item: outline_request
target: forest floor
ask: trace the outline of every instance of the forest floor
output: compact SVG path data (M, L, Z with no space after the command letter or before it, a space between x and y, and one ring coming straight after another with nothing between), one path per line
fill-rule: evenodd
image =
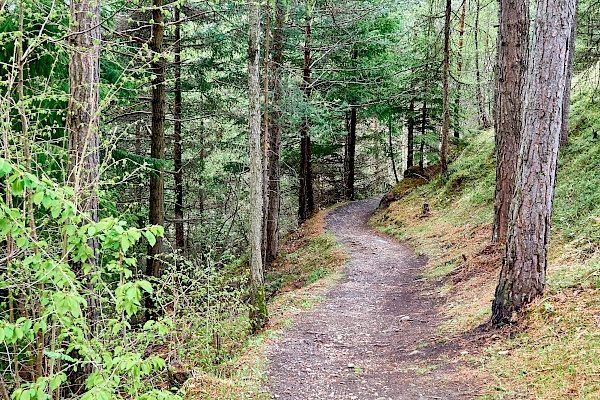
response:
M269 361L267 373L271 392L275 398L300 400L319 399L395 400L408 399L467 399L476 397L484 386L485 375L469 355L478 344L466 336L448 338L439 329L445 318L441 312L444 301L434 283L419 276L426 264L426 257L415 255L409 246L383 234L373 231L367 223L380 198L345 204L330 212L326 219L326 227L346 247L350 257L344 271L344 278L325 293L326 300L310 310L298 315L290 328L283 331L278 339L267 345L266 351Z

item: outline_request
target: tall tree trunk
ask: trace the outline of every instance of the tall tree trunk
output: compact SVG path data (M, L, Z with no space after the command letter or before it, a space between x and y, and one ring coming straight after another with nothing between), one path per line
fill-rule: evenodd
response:
M152 0L152 36L149 42L149 48L155 56L150 64L153 76L151 94L151 157L160 161L164 160L164 149L165 91L164 60L162 49L164 34L164 20L162 0ZM150 225L163 225L164 219L164 168L161 166L150 175L149 221ZM157 278L161 276L162 268L160 257L163 251L162 238L157 236L155 245L148 247L148 257L146 267L146 275ZM151 318L156 316L155 306L151 298L146 297L147 317Z
M577 17L575 16L568 44L568 58L567 73L565 91L563 109L562 127L560 137L560 146L568 145L568 136L570 104L571 97L570 95L571 91L572 75L574 56L575 52L576 26ZM575 11L577 16L577 7L578 1L576 0Z
M440 163L442 174L447 174L448 170L448 160L447 162L450 118L449 105L449 63L450 23L452 0L447 0L445 10L444 39L443 77L443 119L441 136Z
M527 69L527 63L529 40L529 0L501 0L499 6L499 25L497 41L497 54L495 84L494 123L495 127L496 175L496 182L494 212L494 219L492 241L497 242L505 241L508 229L509 212L513 191L520 143L523 93Z
M176 5L174 15L175 23L174 64L174 135L173 139L174 143L174 172L175 190L176 194L174 210L175 218L175 241L176 249L183 253L185 245L183 215L183 181L182 148L182 101L181 78L181 34L180 7Z
M489 128L491 125L490 119L484 103L483 94L481 84L480 59L479 58L479 26L480 4L479 0L476 0L476 11L474 29L475 53L475 62L477 102L479 111L479 116L480 126L483 130ZM506 0L500 0L501 3Z
M422 111L421 130L420 152L419 163L419 168L421 172L422 173L423 173L424 167L424 150L425 142L424 138L426 133L427 113L427 104L425 100L423 103Z
M269 196L269 145L270 141L269 136L269 93L270 43L270 38L271 34L270 27L271 18L270 1L266 1L265 8L265 35L264 58L263 93L264 108L263 109L263 171L263 221L262 228L263 228L261 249L263 266L267 264L267 237Z
M314 210L314 199L312 181L311 156L311 147L309 131L310 116L305 116L300 129L301 141L301 147L299 205L299 225L307 220L310 215ZM311 17L309 8L307 5L307 14L305 18L305 23L304 63L303 72L303 89L305 101L309 102L312 90L311 81L311 33L312 17Z
M541 0L538 5L533 43L529 59L524 101L522 126L523 132L519 154L515 186L510 212L510 221L507 239L507 247L492 308L492 324L497 325L509 322L513 314L542 294L544 287L547 262L547 249L550 233L560 134L562 125L563 104L568 66L568 45L575 14L575 0Z
M100 2L73 1L70 5L72 22L71 27L70 41L71 49L69 63L69 99L66 126L69 138L69 182L75 190L78 210L83 213L89 213L92 221L98 222L98 198L97 189L98 185L99 149L99 92L100 70ZM97 267L96 251L98 247L98 240L90 240L89 244L94 251L94 255L85 261L93 267ZM93 321L95 325L97 315L93 315ZM96 304L91 298L87 301ZM94 306L89 308L94 312Z
M78 211L89 215L91 221L98 222L98 208L99 126L99 109L100 57L101 21L99 1L87 1L75 0L70 3L71 21L70 25L69 84L69 95L66 124L69 154L68 167L68 179L75 192L75 200ZM84 276L82 262L72 263L72 268L85 285L87 307L85 315L93 337L97 329L99 300L94 291L94 285L89 275ZM74 384L73 389L75 393L83 390L86 377L92 372L90 364L86 364L68 379ZM85 261L93 272L97 270L98 262L97 257L98 239L88 239L88 244L94 253ZM26 123L22 128L26 130Z
M344 164L345 174L345 198L349 200L354 200L355 164L356 140L357 112L357 107L353 105L350 111L350 118L348 126L348 133L346 141L346 148Z
M280 203L280 157L282 122L281 104L282 100L282 78L283 46L283 29L285 16L283 0L276 0L275 9L275 23L273 31L273 47L271 84L273 93L271 112L271 117L269 121L269 130L270 134L269 138L268 177L268 196L266 240L266 256L268 261L274 260L277 256L278 250Z
M457 60L458 58L457 67L457 94L455 100L455 105L457 110L461 109L460 108L460 104L461 90L462 85L460 80L461 78L463 62L463 48L464 40L463 42L464 33L466 6L467 0L464 0L462 5L461 12L459 27L459 36L458 49ZM454 130L454 136L458 139L460 136L458 130Z
M250 311L249 315L252 332L256 332L266 325L268 318L265 293L262 257L263 211L263 177L262 156L260 138L261 123L259 62L260 52L259 46L260 40L260 4L252 0L247 0L249 19L248 64L249 112L248 116L249 126L250 182L250 210L249 231L250 253L251 287Z
M414 129L415 125L414 110L415 112L414 103L414 99L411 99L409 105L409 111L407 121L407 141L408 139L407 148L407 169L414 165Z
M348 133L346 142L345 163L344 162L345 170L345 197L349 200L353 200L355 195L355 166L356 144L357 114L357 106L353 104L350 108L350 117ZM352 60L356 60L358 57L358 50L354 47L352 54ZM356 99L352 99L352 103L356 103Z
M388 127L389 151L390 158L392 166L392 168L395 180L395 183L398 184L399 182L395 160L395 157L392 137L393 139L393 132L392 115L389 116Z

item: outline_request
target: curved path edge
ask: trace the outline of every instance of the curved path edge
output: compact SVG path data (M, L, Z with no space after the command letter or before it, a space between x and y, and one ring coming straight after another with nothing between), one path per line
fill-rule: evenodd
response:
M294 400L354 399L359 400L444 399L467 399L475 397L476 389L466 375L458 369L460 354L456 349L440 344L435 332L442 320L436 312L441 300L431 289L419 284L418 274L426 265L426 257L417 257L409 246L390 237L373 231L368 227L368 220L379 203L380 196L372 199L350 203L336 208L326 218L327 229L347 248L350 258L344 272L345 277L327 292L325 301L309 311L300 314L289 329L284 330L280 338L267 347L269 387L275 398Z

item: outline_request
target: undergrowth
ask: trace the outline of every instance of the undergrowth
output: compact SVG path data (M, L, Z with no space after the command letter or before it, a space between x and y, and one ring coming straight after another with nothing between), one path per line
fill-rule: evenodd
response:
M560 152L546 294L532 305L522 319L509 329L490 334L479 350L471 353L472 361L479 363L483 372L491 375L482 399L534 398L539 399L600 398L600 176L597 172L600 165L600 141L593 138L593 129L600 129L600 108L584 84L582 91L574 93L570 141ZM371 223L380 229L412 244L416 252L426 254L430 259L424 278L439 282L439 293L447 299L441 310L447 321L440 329L440 335L458 338L462 335L479 335L477 328L489 320L494 293L504 249L490 244L493 209L495 170L493 131L484 131L463 138L466 145L456 153L446 177L439 176L410 189L395 189L402 193L388 208L375 216ZM423 212L425 202L429 211Z

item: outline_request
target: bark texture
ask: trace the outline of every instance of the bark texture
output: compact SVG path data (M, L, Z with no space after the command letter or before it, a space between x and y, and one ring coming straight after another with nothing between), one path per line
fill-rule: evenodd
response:
M176 23L175 27L174 60L174 102L173 107L174 129L173 143L174 149L174 170L175 196L174 214L175 216L175 241L176 249L180 251L184 250L185 244L183 215L183 176L182 153L182 100L181 77L181 32L180 13L180 8L176 5L174 15Z
M89 213L93 221L98 221L98 197L96 191L98 183L99 148L99 139L98 134L99 124L100 36L100 6L98 2L74 1L70 5L73 22L71 26L71 48L69 66L69 96L67 120L66 124L69 136L69 182L73 185L78 197L78 207L81 212Z
M427 130L427 103L424 101L423 103L421 119L421 138L419 152L420 150L419 164L419 168L422 174L424 167L424 158L425 142L424 138Z
M260 54L259 48L260 38L260 5L252 0L248 0L247 4L249 16L248 67L249 107L248 117L249 125L250 182L250 206L249 236L250 248L251 294L250 321L252 331L256 332L265 326L268 320L265 294L262 255L263 213L263 177L262 156L260 136L261 124L259 60Z
M88 214L92 222L98 222L98 204L99 130L100 37L100 5L98 1L74 1L69 5L72 21L70 28L69 93L68 110L66 124L69 141L69 182L77 194L75 199L79 212ZM96 327L98 302L96 296L90 293L87 297L88 307L87 316L93 331ZM95 271L97 264L96 252L98 248L98 239L89 239L88 244L94 251L94 255L86 261ZM74 265L76 272L81 274L81 265ZM86 283L91 293L92 283Z
M394 175L395 181L396 184L400 183L399 182L396 165L395 158L393 142L393 126L392 115L390 115L389 118L388 123L388 127L389 153L392 166L392 170Z
M344 165L345 189L345 197L349 200L353 200L355 196L355 171L356 149L357 116L357 112L358 106L352 105L350 108L350 118L348 128L348 134L346 141ZM351 55L352 60L357 60L358 56L358 50L354 48ZM351 102L356 104L356 97Z
M282 97L282 81L283 41L283 28L285 16L284 6L281 0L277 0L275 6L275 21L273 29L273 55L271 60L272 72L270 83L273 93L271 106L271 113L269 121L269 142L268 165L268 203L266 221L266 257L267 261L272 261L277 257L279 241L280 189L280 179L281 173L280 162L282 119L281 107Z
M306 115L300 129L301 143L300 178L298 219L300 224L307 220L315 208L312 180L311 155L311 145L309 131L309 126L310 118ZM310 100L312 90L311 81L311 33L312 17L308 14L305 19L304 65L303 68L303 90L306 102Z
M98 222L98 203L99 131L99 109L100 57L101 21L99 1L71 1L70 6L71 21L70 26L69 83L69 95L66 125L68 136L68 179L75 192L74 200L78 211L83 214L88 214L91 222ZM87 304L85 316L90 327L90 337L96 333L99 316L99 299L95 292L91 276L83 274L83 262L71 263L71 267L86 288L85 296ZM85 387L84 382L92 371L92 364L84 363L80 369L69 374L69 382L73 393L81 393ZM91 267L92 274L97 270L98 262L97 257L98 239L89 239L88 244L94 253L84 262ZM38 354L37 376L41 375L42 357ZM78 359L81 355L75 350L71 355ZM23 123L23 129L25 133L27 125ZM20 85L20 94L22 97L22 85Z
M406 163L407 169L413 166L414 162L414 133L415 121L414 114L415 110L414 103L414 99L411 99L409 106L409 111L407 121L406 120L407 126L407 141L408 139L407 148L407 158Z
M449 99L449 58L450 28L450 21L452 2L451 0L447 0L445 8L444 39L443 75L443 117L441 137L440 158L441 173L446 174L448 171L448 163L447 159L448 153L449 128L450 122Z
M542 294L544 288L547 262L547 249L550 233L560 133L562 125L563 103L568 65L568 43L575 14L575 0L543 0L538 3L535 30L527 76L527 82L523 106L523 133L519 154L514 194L510 210L510 220L506 252L492 308L492 324L497 325L509 322L513 314Z
M523 94L527 69L527 64L529 36L529 2L525 0L500 0L499 15L499 25L497 41L497 60L496 64L494 117L496 160L496 182L494 212L494 219L492 240L496 242L505 240L508 228L509 212L513 191L520 143Z
M568 58L567 73L564 98L563 103L563 114L560 141L560 147L568 144L569 115L570 111L571 92L572 74L575 51L576 37L577 7L578 1L576 0L575 10L576 14L574 19L574 23L571 30L571 34L569 38L568 47Z
M162 10L162 0L152 0L152 17L154 22L152 26L152 36L149 42L149 48L153 54L157 54L159 58L154 58L150 65L152 73L155 77L152 81L151 98L151 157L157 160L164 160L165 83L164 70L164 59L162 52L164 33L164 16ZM150 174L149 213L149 225L163 225L164 219L164 170L162 166ZM146 267L146 276L160 277L162 272L160 256L163 252L162 237L156 237L156 243L148 248L148 255ZM156 316L155 306L151 298L146 297L147 318L152 318Z
M357 116L357 106L351 106L349 123L348 128L348 134L346 140L344 167L345 173L345 198L353 201L355 193L354 187L355 179L355 169L356 147L356 138Z
M479 115L480 128L485 129L490 128L491 124L484 102L484 99L482 89L479 50L479 26L480 4L479 0L476 3L476 8L474 28L475 59L476 85L476 92ZM505 0L500 0L501 2Z
M457 70L456 74L457 86L457 94L455 100L456 111L460 109L460 102L461 92L462 86L461 79L463 64L463 52L465 23L466 9L466 0L462 3L460 19L459 28L458 55L457 53ZM454 130L454 137L459 138L460 135L458 130Z

